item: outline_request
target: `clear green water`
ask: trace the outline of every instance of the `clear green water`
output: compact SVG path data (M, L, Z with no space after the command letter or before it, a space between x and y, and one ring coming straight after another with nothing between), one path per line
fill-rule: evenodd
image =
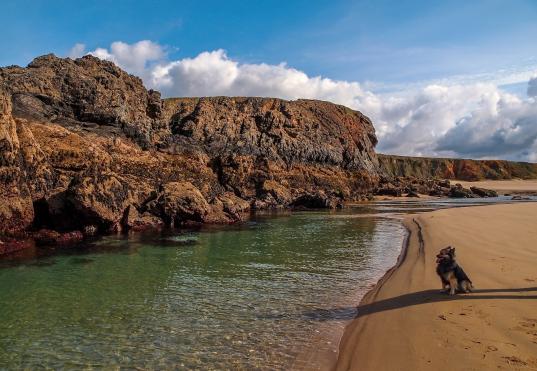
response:
M50 256L16 261L2 261L0 265L0 369L79 368L193 369L285 369L290 367L298 353L311 346L312 336L319 332L320 321L334 321L350 319L361 295L396 261L406 232L399 220L364 214L397 210L393 205L385 204L377 207L333 213L325 212L296 213L286 217L259 217L239 227L225 227L173 235L153 234L103 238L79 252L60 252Z

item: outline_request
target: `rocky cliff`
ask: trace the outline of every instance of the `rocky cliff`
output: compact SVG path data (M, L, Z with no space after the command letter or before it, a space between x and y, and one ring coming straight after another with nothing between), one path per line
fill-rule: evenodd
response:
M69 237L78 238L83 234L142 228L149 225L175 226L187 223L226 223L240 220L242 213L251 209L295 206L316 207L335 207L343 201L362 199L372 188L381 176L375 150L376 138L372 122L359 112L331 103L306 100L289 101L265 98L199 98L161 99L158 92L145 89L140 79L124 72L112 63L89 56L74 60L47 55L35 59L25 68L14 66L0 69L0 232L7 236L29 230L36 239L46 241L58 236L51 231L70 232Z
M537 164L533 163L496 160L447 159L441 158L410 157L378 154L379 163L383 174L388 177L411 177L421 179L453 179L473 181L488 179L496 180L517 178L522 179L537 179Z

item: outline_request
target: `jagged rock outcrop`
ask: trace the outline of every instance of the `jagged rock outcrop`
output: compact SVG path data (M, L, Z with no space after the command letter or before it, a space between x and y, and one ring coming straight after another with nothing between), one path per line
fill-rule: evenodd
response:
M0 225L3 230L24 229L32 223L34 216L32 201L32 191L38 194L42 191L38 186L42 182L30 178L36 174L39 166L32 150L28 143L31 139L26 130L18 125L12 117L12 108L10 94L0 85L0 213Z
M178 98L161 100L158 92L146 90L139 78L127 74L112 63L88 56L74 60L47 55L36 59L25 68L13 66L0 69L0 231L4 236L34 233L39 241L63 241L101 232L137 229L160 224L175 226L192 223L227 223L237 221L251 208L296 207L337 207L344 200L357 200L365 197L379 180L380 172L374 148L376 139L372 122L360 113L332 103L306 100L289 101L267 98Z
M13 113L15 117L61 124L70 127L90 127L103 129L109 132L121 132L130 137L143 147L148 147L159 129L166 126L160 119L161 113L161 101L159 92L146 90L139 78L126 73L111 62L101 60L92 56L86 56L75 60L58 58L51 54L35 58L26 68L14 67L3 68L0 74L4 84L10 89L13 106Z

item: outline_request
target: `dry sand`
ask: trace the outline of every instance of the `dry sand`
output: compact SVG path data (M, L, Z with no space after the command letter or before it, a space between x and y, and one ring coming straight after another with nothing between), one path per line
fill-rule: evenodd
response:
M358 317L347 327L340 346L340 355L336 366L336 370L414 370L537 370L537 203L523 203L450 209L410 216L404 221L411 232L407 250L403 253L398 266L389 271L360 304ZM438 250L448 245L455 246L459 262L473 281L476 289L472 294L449 296L440 292L440 281L435 272L435 256Z
M504 193L530 193L537 192L537 180L490 180L471 182L454 180L450 182L453 184L460 183L463 187L468 188L472 186L496 190L497 192Z

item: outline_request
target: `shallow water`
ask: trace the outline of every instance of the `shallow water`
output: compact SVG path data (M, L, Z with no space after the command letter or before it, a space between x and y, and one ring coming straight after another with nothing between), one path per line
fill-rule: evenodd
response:
M213 228L174 234L139 234L126 237L106 237L76 252L63 251L50 256L19 261L2 261L0 268L0 368L11 369L120 367L150 369L188 368L209 369L286 369L303 349L309 347L322 322L350 320L359 299L397 259L406 233L398 217L404 213L460 205L455 203L417 201L413 202L380 202L337 212L319 212L295 213L284 216L259 216L240 226ZM324 343L318 347L336 346Z

